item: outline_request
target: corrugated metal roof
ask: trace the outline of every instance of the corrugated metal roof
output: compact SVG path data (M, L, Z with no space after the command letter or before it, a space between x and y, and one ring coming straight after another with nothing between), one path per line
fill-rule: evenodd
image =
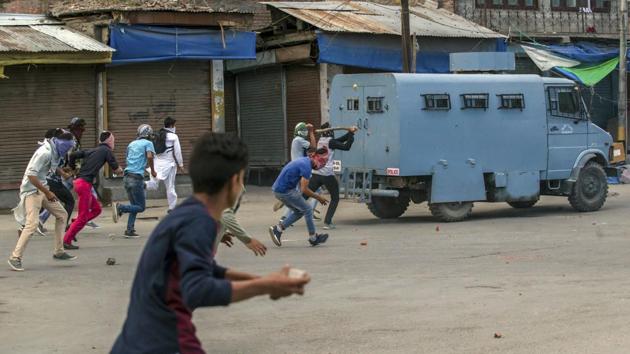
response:
M0 26L19 26L49 24L63 24L57 20L44 15L19 14L9 13L0 13Z
M61 52L65 53L86 51L87 52L113 52L114 50L108 46L64 26L54 25L39 25L37 26L0 26L0 52L24 52L28 53L47 52Z
M400 35L400 7L357 1L327 1L323 2L262 2L265 4L288 14L324 31L333 32L344 32ZM505 36L477 24L446 10L433 8L423 5L410 8L410 31L418 36L439 37L485 38L504 38Z
M119 11L123 12L134 11L161 11L215 13L246 13L253 14L255 11L255 2L244 0L234 0L230 1L226 0L63 0L51 7L51 13L55 16L70 16Z

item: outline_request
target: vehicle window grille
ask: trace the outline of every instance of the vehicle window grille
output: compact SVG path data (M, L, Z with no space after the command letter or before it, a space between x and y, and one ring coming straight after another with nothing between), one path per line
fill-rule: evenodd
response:
M347 107L346 107L348 111L358 111L359 109L359 99L357 98L350 98L348 99L347 100Z
M462 100L462 109L482 109L486 110L489 106L488 104L489 100L489 95L486 93L482 94L461 94Z
M580 109L578 92L573 87L548 87L548 94L549 108L551 115L560 117L573 118L575 119L580 118Z
M450 98L449 94L427 94L423 95L424 101L425 105L423 109L426 110L451 110L451 105Z
M367 97L367 113L383 113L383 97Z
M500 94L496 96L498 96L500 100L500 105L499 109L518 109L522 110L525 108L524 95L522 94Z

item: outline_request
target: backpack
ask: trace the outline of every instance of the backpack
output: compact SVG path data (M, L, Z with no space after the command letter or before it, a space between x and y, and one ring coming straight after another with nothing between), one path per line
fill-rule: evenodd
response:
M156 154L160 154L164 153L167 149L166 142L167 134L170 132L163 128L161 128L155 136L153 140L154 147Z

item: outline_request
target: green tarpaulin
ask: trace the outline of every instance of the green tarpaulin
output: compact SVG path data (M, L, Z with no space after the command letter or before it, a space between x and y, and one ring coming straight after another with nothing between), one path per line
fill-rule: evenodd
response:
M593 66L582 65L574 67L558 67L557 70L572 78L576 78L583 84L587 86L593 86L610 74L618 65L619 59L618 57Z

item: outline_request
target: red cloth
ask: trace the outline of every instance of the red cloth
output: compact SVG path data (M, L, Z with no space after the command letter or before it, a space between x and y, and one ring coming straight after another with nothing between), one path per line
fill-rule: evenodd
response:
M84 227L87 223L100 215L102 211L101 206L97 199L97 197L92 194L92 184L81 178L74 179L74 189L78 196L78 215L69 228L64 237L64 243L71 244L74 238Z

